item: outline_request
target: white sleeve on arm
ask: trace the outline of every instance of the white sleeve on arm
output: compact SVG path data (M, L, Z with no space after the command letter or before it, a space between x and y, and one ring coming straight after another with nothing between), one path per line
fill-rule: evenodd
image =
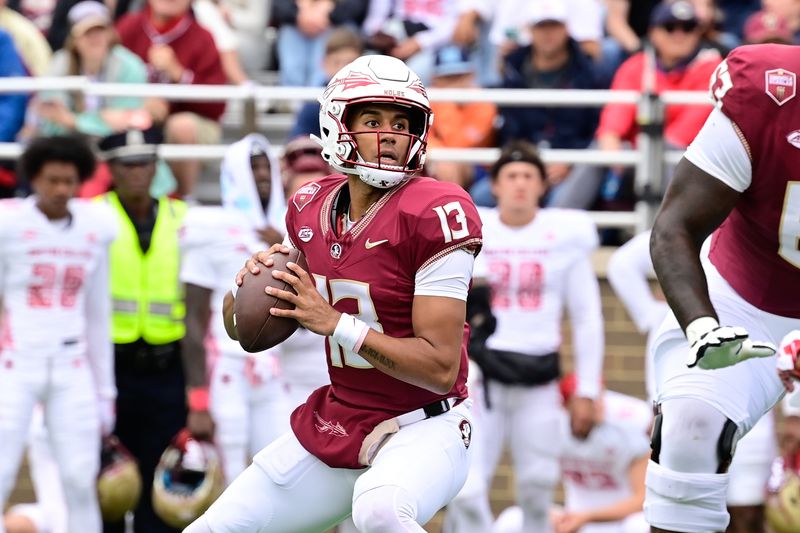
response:
M614 291L624 305L630 317L636 325L639 332L644 334L659 323L664 313L665 303L658 300L654 295L648 281L649 275L653 268L649 250L650 230L637 235L615 251L608 263L607 272L608 280Z
M602 310L599 285L589 255L581 258L570 268L566 282L566 302L572 335L577 382L576 394L580 397L597 398L601 388L604 353L604 336Z
M712 112L696 137L686 150L684 157L700 169L721 181L738 192L742 192L750 186L752 175L752 164L746 148L734 123L719 109L715 108Z
M180 281L184 283L189 283L201 287L209 289L213 289L216 285L218 279L212 262L207 251L207 247L201 246L197 246L188 249L183 252L181 258Z
M114 370L114 358L111 334L111 305L108 250L104 250L92 279L87 281L89 289L87 295L87 348L98 397L102 399L114 399L117 394Z
M475 258L473 254L463 249L460 249L446 255L417 272L415 279L414 296L440 296L454 298L466 301Z

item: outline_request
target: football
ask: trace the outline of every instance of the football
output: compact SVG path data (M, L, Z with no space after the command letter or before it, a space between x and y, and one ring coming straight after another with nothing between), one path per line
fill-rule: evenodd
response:
M291 285L273 277L272 270L279 270L293 274L286 266L288 262L294 262L308 272L306 257L297 249L291 249L288 254L276 253L272 255L274 265L269 269L262 265L259 274L246 273L242 284L238 289L234 302L234 323L239 342L243 349L252 353L264 351L277 345L292 335L300 324L292 318L274 316L269 313L270 308L293 309L293 305L276 297L265 293L265 288L269 286L285 291L295 292Z

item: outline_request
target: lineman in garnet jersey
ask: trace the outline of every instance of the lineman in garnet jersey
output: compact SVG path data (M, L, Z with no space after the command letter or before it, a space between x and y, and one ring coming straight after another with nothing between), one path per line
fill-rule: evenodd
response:
M652 458L648 466L645 516L656 531L677 532L725 531L729 518L726 510L727 472L736 443L779 399L784 391L776 370L775 345L790 331L800 327L800 251L797 246L800 229L800 191L797 174L800 163L800 101L796 95L800 58L796 46L756 45L736 48L716 70L710 86L717 106L679 164L653 228L650 247L655 269L672 311L657 332L653 347L659 413L654 425ZM708 258L701 258L700 246L713 230Z
M402 61L386 56L363 56L339 71L320 98L323 157L340 173L305 185L291 199L287 216L287 243L302 249L308 260L309 273L290 263L293 274L269 271L271 252L289 251L279 244L249 260L245 268L258 273L257 260L268 274L292 284L298 295L283 291L273 293L295 305L292 311L269 310L274 315L295 317L306 329L326 337L331 384L316 390L291 416L292 430L256 455L254 462L200 519L187 528L188 533L324 531L350 515L360 532L424 532L422 526L460 490L469 466L472 429L466 388L467 360L466 299L474 258L481 245L481 223L471 198L455 185L412 176L423 167L427 134L432 118L424 85Z
M651 347L658 329L670 309L665 302L654 294L649 282L653 267L649 250L650 230L637 235L614 252L608 263L607 272L608 281L642 334L647 334L647 351L645 363L646 388L649 400L655 400L655 381ZM729 469L729 486L726 500L731 519L729 531L751 531L750 524L763 522L764 487L770 472L770 467L776 447L774 412L770 411L757 422L753 428L737 442L736 452ZM704 246L700 254L708 255L708 246Z
M109 434L113 428L116 391L109 329L110 305L108 270L108 248L115 235L115 220L105 206L72 199L81 183L94 171L94 157L84 141L71 137L36 138L21 157L22 172L30 181L34 194L23 200L10 200L0 204L0 288L7 325L0 356L0 506L4 506L15 481L35 405L41 404L65 495L70 533L100 533L101 521L96 490L96 478L99 467L101 434Z

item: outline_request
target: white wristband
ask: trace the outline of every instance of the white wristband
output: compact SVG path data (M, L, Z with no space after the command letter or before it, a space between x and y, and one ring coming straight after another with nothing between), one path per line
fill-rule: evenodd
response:
M695 319L687 325L685 333L690 345L691 346L707 333L720 326L718 322L715 318L708 316Z
M346 350L356 353L361 346L366 335L370 328L366 323L344 312L340 318L335 329L331 337L335 341Z

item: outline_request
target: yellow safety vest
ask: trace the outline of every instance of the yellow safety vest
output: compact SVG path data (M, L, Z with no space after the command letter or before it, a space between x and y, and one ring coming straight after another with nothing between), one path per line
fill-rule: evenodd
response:
M158 212L149 247L146 253L142 252L137 231L114 191L101 196L116 211L119 224L119 233L110 249L110 273L113 304L112 325L112 337L115 344L131 343L141 338L149 344L158 345L177 341L185 335L184 321L185 309L183 289L179 279L180 257L178 235L187 207L184 202L163 197L158 202Z

